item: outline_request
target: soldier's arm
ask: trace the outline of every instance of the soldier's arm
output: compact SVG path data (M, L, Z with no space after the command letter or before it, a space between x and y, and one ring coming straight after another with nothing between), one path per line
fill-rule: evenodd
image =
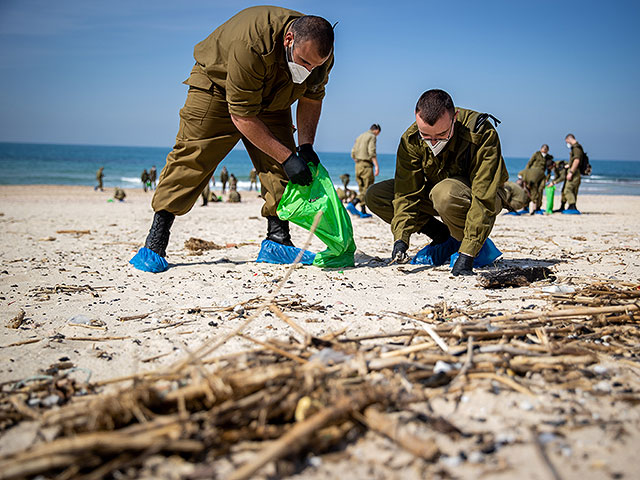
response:
M421 214L420 203L424 200L426 184L422 163L422 159L418 152L408 145L407 138L403 136L398 147L394 185L394 216L391 223L391 229L394 236L394 241L403 240L408 246L410 242L410 236L421 228L427 222L427 217Z
M527 164L525 168L530 168L533 164L535 160L537 151L536 153L534 153Z
M377 159L376 147L377 139L374 135L369 144L369 156L374 166L374 176L377 176L379 172L378 164Z
M316 100L305 97L303 97L298 100L297 111L298 141L298 145L309 144L313 145L322 107L322 100Z
M266 69L260 56L245 43L240 40L232 44L229 51L226 96L232 121L238 130L253 144L263 152L282 163L291 155L292 151L280 142L257 116L260 111L262 102L264 81Z
M470 208L467 214L466 219L463 239L459 251L471 256L476 256L492 230L495 219L502 206L500 201L497 197L498 188L502 186L508 176L501 152L501 147L497 132L491 127L486 127L482 137L480 145L476 154L470 175L472 200Z

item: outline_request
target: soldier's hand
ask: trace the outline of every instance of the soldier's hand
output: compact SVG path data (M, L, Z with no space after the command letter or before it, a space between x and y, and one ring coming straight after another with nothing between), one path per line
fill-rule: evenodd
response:
M307 164L301 157L294 153L292 153L282 165L286 174L291 182L304 186L309 186L312 182L312 174Z
M401 264L409 262L409 258L406 252L407 252L408 248L408 244L402 240L398 240L394 243L391 260L395 260L396 262Z
M301 145L297 147L297 153L304 161L308 163L313 163L316 167L320 162L319 158L314 150L312 144L307 143Z
M473 275L473 265L474 257L463 253L460 253L453 266L452 271L453 276L466 275Z

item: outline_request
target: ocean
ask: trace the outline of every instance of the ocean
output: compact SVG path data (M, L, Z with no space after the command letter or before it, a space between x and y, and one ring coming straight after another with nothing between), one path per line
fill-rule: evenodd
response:
M155 165L159 173L163 167L170 148L152 147L136 147L0 143L0 185L44 184L67 185L96 185L95 174L100 166L104 166L104 187L141 188L140 176L143 170ZM640 195L640 161L624 161L600 159L590 159L594 171L591 176L582 178L580 193L611 195ZM327 169L336 185L342 185L339 176L344 173L350 173L352 180L350 186L356 188L354 166L349 153L319 152L322 163ZM218 168L218 172L224 164L230 173L237 175L239 189L249 189L249 175L252 165L246 151L238 149L231 152ZM378 158L380 167L378 181L393 177L395 169L395 154L380 154ZM526 166L528 158L504 157L512 180L517 177L517 173Z

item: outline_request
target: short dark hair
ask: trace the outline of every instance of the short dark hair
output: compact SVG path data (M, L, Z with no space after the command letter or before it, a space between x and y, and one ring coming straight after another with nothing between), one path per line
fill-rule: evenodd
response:
M568 138L575 139L575 136L571 133L570 133L566 135L565 138L566 139Z
M546 147L548 150L549 148L550 147L546 144L544 144L541 146L541 150L542 149Z
M381 128L379 124L375 123L371 125L370 130L376 130L381 131Z
M295 20L291 25L290 30L294 33L299 44L303 43L309 40L314 41L317 49L317 53L323 58L329 56L333 49L334 39L334 33L332 25L325 18L310 15L303 16Z
M445 112L449 112L453 116L455 113L455 109L453 101L450 95L445 91L438 89L432 89L423 93L416 104L415 113L419 115L421 119L431 126L433 126L442 116Z

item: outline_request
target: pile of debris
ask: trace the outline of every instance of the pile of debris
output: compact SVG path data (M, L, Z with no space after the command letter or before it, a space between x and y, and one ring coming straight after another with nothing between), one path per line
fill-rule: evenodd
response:
M287 307L297 308L297 302L267 300L265 305L294 330L289 341L253 339L241 332L264 309L258 309L234 334L258 344L256 349L220 356L212 355L216 348L231 337L203 345L187 358L168 369L83 386L69 378L69 365L20 383L4 383L0 392L0 431L4 432L22 422L34 421L46 440L0 457L0 480L30 477L99 479L119 471L137 471L150 456L179 456L194 467L189 478L210 478L220 473L220 462L235 458L226 479L249 479L271 462L294 464L290 472L303 467L305 459L343 446L369 430L383 435L424 462L433 462L441 452L436 432L461 433L443 418L415 419L429 425L434 435L420 436L397 419L397 412L411 412L411 406L441 396L496 384L532 397L543 393L548 388L598 389L598 378L586 367L604 360L640 370L637 354L640 341L640 287L636 284L595 284L570 293L550 294L549 309L516 313L463 310L439 305L416 314L392 313L413 321L414 329L349 338L343 330L320 337L311 336L286 313ZM627 383L607 392L612 401L640 402L640 383ZM542 375L545 383L531 381L533 372ZM476 443L487 441L476 430Z

